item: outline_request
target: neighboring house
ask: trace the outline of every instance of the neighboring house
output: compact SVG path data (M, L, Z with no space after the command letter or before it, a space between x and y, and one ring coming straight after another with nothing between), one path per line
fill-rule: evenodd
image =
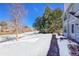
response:
M2 32L7 31L8 27L8 24L4 21L3 20L0 24L0 32Z
M79 42L79 4L77 2L76 4L74 3L68 4L70 3L66 3L65 5L64 3L64 8L63 21L63 30L64 34L66 37L70 37L74 39L75 41Z
M33 30L27 26L25 26L22 28L22 32L31 32Z
M0 24L0 32L10 32L16 29L15 28L15 27L12 23L12 22L7 21L9 22L5 21L1 21Z

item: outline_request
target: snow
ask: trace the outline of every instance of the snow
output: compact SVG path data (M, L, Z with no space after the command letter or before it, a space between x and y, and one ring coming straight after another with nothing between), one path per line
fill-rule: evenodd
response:
M0 55L11 56L46 56L50 46L50 42L52 37L52 34L38 34L37 32L34 32L30 33L24 33L19 35L23 36L17 41L16 40L3 42L4 43L0 43ZM15 37L15 35L7 35L8 37ZM0 40L3 39L4 36L6 37L6 35L3 36L0 36ZM14 39L15 39L16 38L14 38Z
M57 39L59 48L60 54L60 56L70 56L70 52L69 54L70 51L68 47L69 41L66 39L60 40L60 37L64 37L62 36L58 36L58 41Z

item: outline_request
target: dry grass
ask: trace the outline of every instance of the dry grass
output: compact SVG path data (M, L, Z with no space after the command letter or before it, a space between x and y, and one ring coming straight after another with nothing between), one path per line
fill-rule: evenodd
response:
M9 34L13 34L15 33L7 32L0 32L0 35L5 35Z
M15 32L0 32L0 35L4 35L11 34L16 34L16 30ZM26 32L33 32L31 31L26 31L22 32L19 32L19 34Z

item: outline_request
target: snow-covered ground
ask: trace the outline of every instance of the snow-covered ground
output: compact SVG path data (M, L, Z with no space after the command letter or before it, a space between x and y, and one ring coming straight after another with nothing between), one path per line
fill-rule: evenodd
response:
M60 53L60 56L70 56L70 52L69 54L70 50L68 48L68 44L69 44L68 40L60 40L62 41L58 40L59 49Z
M0 41L4 41L8 39L9 41L4 42L0 43L0 55L4 55L8 56L12 55L10 56L14 55L12 56L19 56L17 55L22 56L46 56L48 52L50 46L52 35L53 34L40 34L37 32L29 32L27 33L19 34L20 37L18 41L16 41L15 35L1 35L0 37ZM71 56L70 53L70 51L68 47L69 44L77 44L73 42L70 43L69 40L65 39L61 40L60 37L65 38L64 36L60 36L56 35L56 37L58 40L57 39L60 54L60 56ZM14 40L11 40L12 39Z
M13 55L18 56L19 55L23 56L21 55L25 56L23 55L30 56L46 56L50 46L50 42L52 37L52 34L35 34L36 32L32 33L24 33L19 35L23 36L17 41L16 40L3 42L4 43L0 43L0 55L9 55L7 56ZM0 36L0 40L4 39L5 37L15 37L15 35L8 35L6 36L5 34L4 36ZM15 39L16 38L14 38L14 39Z
M77 44L76 43L71 41L71 43L70 43L68 39L65 39L61 40L60 37L65 38L64 36L57 36L58 40L57 39L59 48L60 54L60 56L71 56L70 51L70 49L68 47L69 44Z
M69 41L66 39L61 40L60 38L66 38L63 36L56 36L58 40L57 40L59 48L60 56L70 56L70 51L68 47Z

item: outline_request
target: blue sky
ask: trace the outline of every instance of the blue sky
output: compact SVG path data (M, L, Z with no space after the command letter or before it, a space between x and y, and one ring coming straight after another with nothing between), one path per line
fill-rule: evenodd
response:
M62 3L50 3L52 4L44 3L29 3L27 4L28 3L24 4L24 6L27 12L27 14L22 21L22 24L26 25L30 27L32 27L33 23L34 23L37 16L42 16L46 7L48 6L53 10L57 8L59 8L63 10L64 8L64 4ZM0 21L5 20L10 20L10 14L9 9L10 11L9 6L9 4L0 4Z

